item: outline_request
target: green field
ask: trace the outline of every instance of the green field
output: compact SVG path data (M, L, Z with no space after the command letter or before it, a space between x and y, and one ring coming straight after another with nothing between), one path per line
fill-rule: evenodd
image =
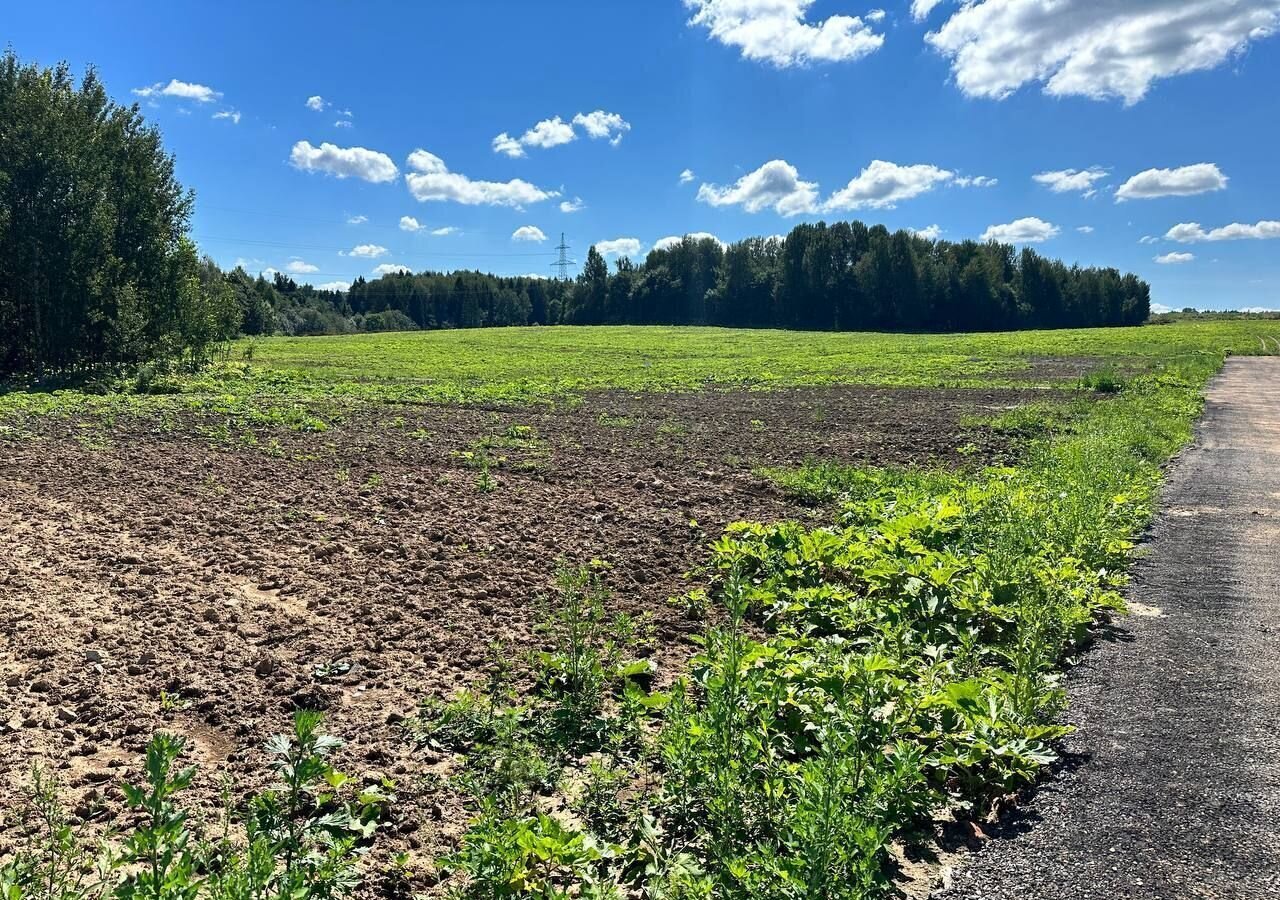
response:
M595 327L509 328L309 338L270 338L235 346L231 363L191 385L199 389L315 395L344 395L382 399L462 401L525 401L596 389L664 391L730 386L769 387L830 384L872 384L918 386L969 386L981 384L1038 383L1030 361L1054 356L1145 364L1189 353L1256 353L1271 345L1280 349L1280 322L1225 321L1152 327L948 335L792 332L670 327Z

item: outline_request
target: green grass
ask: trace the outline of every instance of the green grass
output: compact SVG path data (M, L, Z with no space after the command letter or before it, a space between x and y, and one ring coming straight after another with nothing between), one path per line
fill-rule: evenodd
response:
M1140 366L1188 353L1261 352L1263 338L1280 334L1280 323L1224 321L1151 327L956 335L841 334L670 327L511 328L307 338L273 338L256 342L251 362L224 366L186 386L194 391L429 401L528 401L558 398L591 390L680 391L711 387L773 387L834 384L866 384L924 386L1053 383L1036 375L1030 361L1047 357L1085 357Z
M1266 320L1189 322L1131 328L946 335L787 332L675 327L592 327L510 328L325 337L255 339L232 346L227 360L195 376L163 378L165 394L134 394L135 379L121 380L121 392L99 395L70 390L52 392L0 391L0 436L22 433L14 418L69 414L107 418L193 410L249 419L307 415L300 409L279 411L280 404L304 404L313 412L319 403L399 402L492 403L572 402L586 392L613 389L637 392L856 384L898 386L1064 386L1063 378L1038 364L1056 357L1079 358L1107 371L1135 372L1187 355L1264 352L1264 342L1280 341L1280 325Z

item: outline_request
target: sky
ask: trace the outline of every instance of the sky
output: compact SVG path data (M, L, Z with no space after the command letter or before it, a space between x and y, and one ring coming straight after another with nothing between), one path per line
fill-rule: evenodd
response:
M1280 0L556 0L239 2L9 2L0 18L0 37L23 61L96 68L117 102L137 103L176 157L178 177L197 194L192 233L201 249L225 267L288 272L299 281L335 287L396 268L551 275L561 233L578 263L593 244L610 258L642 256L665 239L702 232L727 241L785 233L803 221L857 219L952 240L999 238L1075 264L1113 266L1148 279L1160 308L1280 308Z

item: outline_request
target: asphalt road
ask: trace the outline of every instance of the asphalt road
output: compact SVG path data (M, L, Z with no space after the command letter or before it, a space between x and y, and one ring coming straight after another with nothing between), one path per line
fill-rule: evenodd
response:
M954 900L1085 900L1280 897L1280 358L1233 358L1212 385L1194 444L1175 461L1164 490L1161 510L1126 595L1136 612L1121 623L1115 639L1101 642L1072 674L1070 719L1079 730L1068 740L1069 763L983 850L953 875L950 888L934 895Z

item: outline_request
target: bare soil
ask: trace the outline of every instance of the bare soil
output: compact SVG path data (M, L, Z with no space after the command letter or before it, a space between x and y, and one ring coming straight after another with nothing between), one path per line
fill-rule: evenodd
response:
M981 464L1011 453L999 435L961 426L967 416L992 416L1038 396L1036 392L835 388L675 395L598 394L562 408L344 407L325 432L225 429L213 417L190 415L164 427L149 419L121 420L106 430L57 419L38 424L36 437L0 444L0 808L11 807L34 762L44 761L65 781L80 814L106 823L119 811L118 781L136 776L143 744L159 728L186 734L203 773L191 795L212 805L222 774L246 788L261 785L263 739L287 728L292 709L325 710L328 730L349 740L339 764L354 775L398 780L397 833L379 852L406 849L424 862L450 847L469 819L461 797L436 777L450 764L413 748L398 724L424 697L444 698L484 677L492 640L519 662L535 647L533 599L549 587L559 561L607 560L613 609L653 618L655 660L666 678L680 671L703 624L665 602L696 585L708 542L731 520L826 519L784 496L755 470L820 458L876 465ZM477 490L479 451L490 460L493 491Z

